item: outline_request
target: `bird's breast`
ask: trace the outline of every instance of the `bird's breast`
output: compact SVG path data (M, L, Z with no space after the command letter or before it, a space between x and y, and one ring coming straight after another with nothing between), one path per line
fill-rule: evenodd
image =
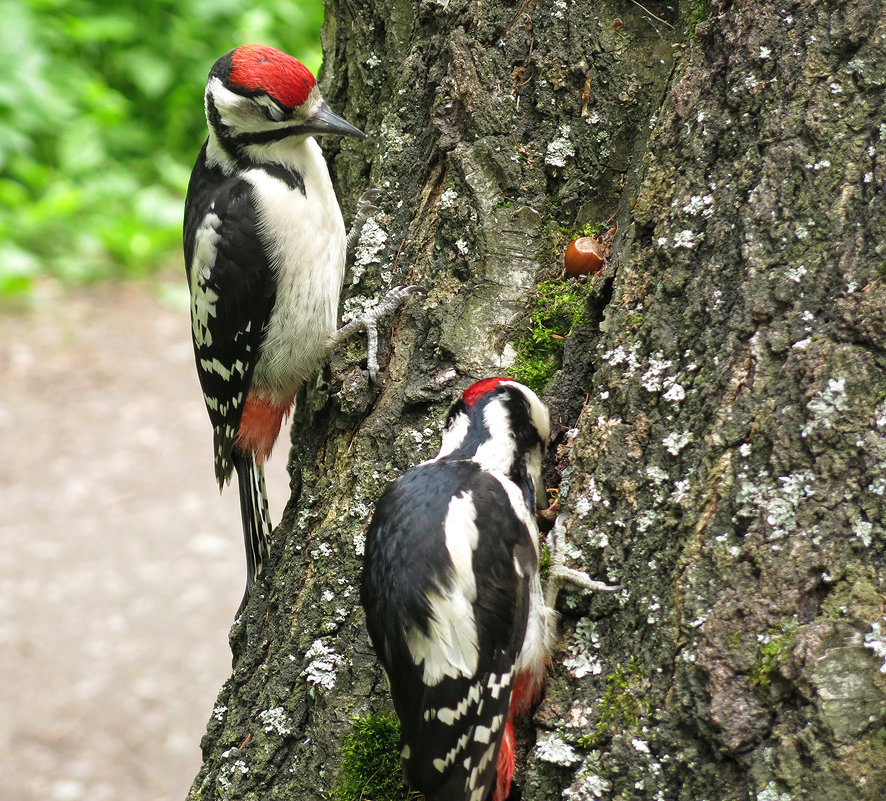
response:
M312 146L286 167L301 177L301 183L261 169L251 170L247 177L254 187L259 214L260 232L275 272L276 294L274 306L265 331L261 356L254 373L253 388L272 397L283 399L294 394L302 383L314 375L325 357L328 338L336 329L339 298L345 269L345 226L322 155L314 140L307 140Z

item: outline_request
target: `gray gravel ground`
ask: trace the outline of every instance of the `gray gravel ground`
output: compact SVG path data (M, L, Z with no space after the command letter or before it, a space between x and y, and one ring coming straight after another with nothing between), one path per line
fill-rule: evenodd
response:
M227 633L243 589L245 568L235 487L218 496L211 464L211 434L193 366L183 280L176 276L148 287L119 286L64 293L44 287L32 312L0 311L0 692L0 801L118 801L182 801L200 764L199 742L218 690L231 668ZM267 469L272 514L276 522L288 496L285 435Z

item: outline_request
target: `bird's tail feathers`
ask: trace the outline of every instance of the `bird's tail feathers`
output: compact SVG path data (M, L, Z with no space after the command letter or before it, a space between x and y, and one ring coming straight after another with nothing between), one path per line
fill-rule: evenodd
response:
M263 465L257 464L254 455L243 455L235 452L233 458L238 477L242 524L247 561L247 579L246 590L238 614L242 611L245 606L256 579L261 572L264 564L270 553L270 540L272 529L269 512Z

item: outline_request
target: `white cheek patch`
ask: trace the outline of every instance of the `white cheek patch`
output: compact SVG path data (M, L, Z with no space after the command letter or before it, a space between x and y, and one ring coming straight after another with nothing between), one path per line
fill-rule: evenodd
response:
M496 470L507 473L516 459L516 443L512 433L510 416L506 406L501 398L496 398L489 403L483 411L483 423L490 435L489 439L484 442L477 450L473 459L485 470L491 471Z
M208 81L205 97L205 102L208 113L210 103L213 101L222 125L239 130L259 131L276 129L280 125L271 120L264 120L257 115L256 105L268 102L238 94L226 88L218 77L213 77Z
M453 420L443 436L440 450L436 456L427 462L435 462L447 456L459 447L466 437L469 429L469 416L463 413L459 413Z

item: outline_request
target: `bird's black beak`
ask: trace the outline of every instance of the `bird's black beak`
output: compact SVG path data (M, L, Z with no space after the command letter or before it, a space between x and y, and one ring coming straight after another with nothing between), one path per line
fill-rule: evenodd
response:
M361 139L368 138L366 134L332 111L324 101L317 111L303 123L299 127L299 133L324 134L331 134L343 136L350 136Z

